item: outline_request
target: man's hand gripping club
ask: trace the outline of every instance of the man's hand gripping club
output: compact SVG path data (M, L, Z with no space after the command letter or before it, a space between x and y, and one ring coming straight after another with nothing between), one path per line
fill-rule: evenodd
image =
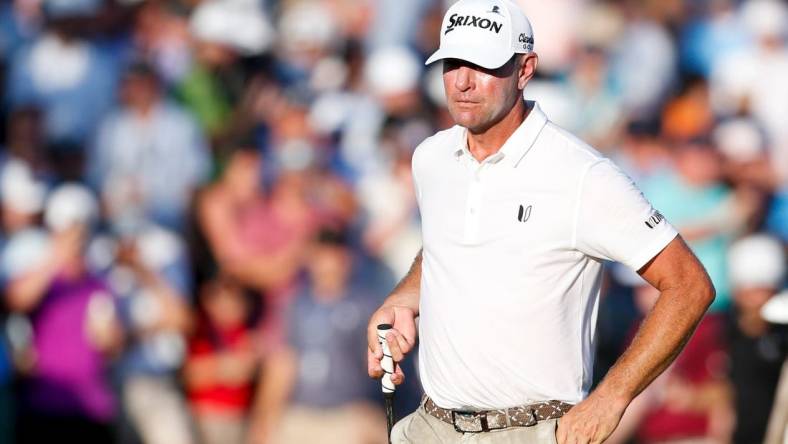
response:
M405 376L401 369L399 364L415 345L417 335L416 318L418 314L422 255L419 251L409 271L379 309L372 315L368 324L367 334L368 344L368 375L373 378L379 378L383 376L381 361L383 357L383 351L377 338L377 325L382 324L389 324L393 327L386 336L390 351L395 364L394 373L391 377L392 382L397 385L403 382Z

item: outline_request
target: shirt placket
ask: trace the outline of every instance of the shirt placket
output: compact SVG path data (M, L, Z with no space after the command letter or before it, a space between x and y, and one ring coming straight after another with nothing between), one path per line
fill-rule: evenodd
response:
M491 156L491 157L480 163L470 159L469 165L470 181L468 188L468 195L466 200L464 233L463 240L465 244L473 244L478 243L480 234L483 203L485 178L490 167L501 159L502 155Z
M466 202L464 240L465 243L474 243L478 241L480 223L482 191L482 184L480 174L481 165L477 170L472 172L472 178L469 187L468 196Z

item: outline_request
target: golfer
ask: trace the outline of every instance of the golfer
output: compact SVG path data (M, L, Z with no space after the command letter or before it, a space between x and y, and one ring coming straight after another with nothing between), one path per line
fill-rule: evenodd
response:
M441 61L448 109L457 125L430 137L417 147L411 164L422 222L423 248L407 274L371 318L368 331L368 373L380 378L382 352L375 335L378 323L394 325L386 338L395 362L401 361L420 337L419 374L426 396L417 410L394 425L391 442L436 443L600 443L613 432L629 403L674 360L715 295L706 272L673 228L644 198L629 178L602 155L550 121L536 103L523 101L523 92L538 66L531 26L521 10L508 0L460 0L449 9L442 22L439 48L426 63ZM629 347L595 390L591 392L595 326L604 260L626 263L662 293ZM392 378L395 385L403 382L404 374L397 368Z

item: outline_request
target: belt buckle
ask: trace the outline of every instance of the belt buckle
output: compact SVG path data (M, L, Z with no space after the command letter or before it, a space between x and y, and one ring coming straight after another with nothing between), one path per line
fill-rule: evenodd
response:
M473 433L486 432L490 431L487 419L487 412L463 411L451 410L451 418L455 431L462 433ZM460 424L467 424L474 426L474 429L463 429ZM459 425L457 420L459 417L460 421ZM478 421L478 426L476 425Z

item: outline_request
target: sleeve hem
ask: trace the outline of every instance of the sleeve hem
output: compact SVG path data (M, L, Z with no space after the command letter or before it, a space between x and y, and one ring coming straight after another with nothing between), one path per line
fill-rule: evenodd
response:
M670 229L666 229L660 236L649 244L630 260L628 260L625 264L636 271L643 267L647 263L659 254L671 241L677 237L679 233L672 227Z

